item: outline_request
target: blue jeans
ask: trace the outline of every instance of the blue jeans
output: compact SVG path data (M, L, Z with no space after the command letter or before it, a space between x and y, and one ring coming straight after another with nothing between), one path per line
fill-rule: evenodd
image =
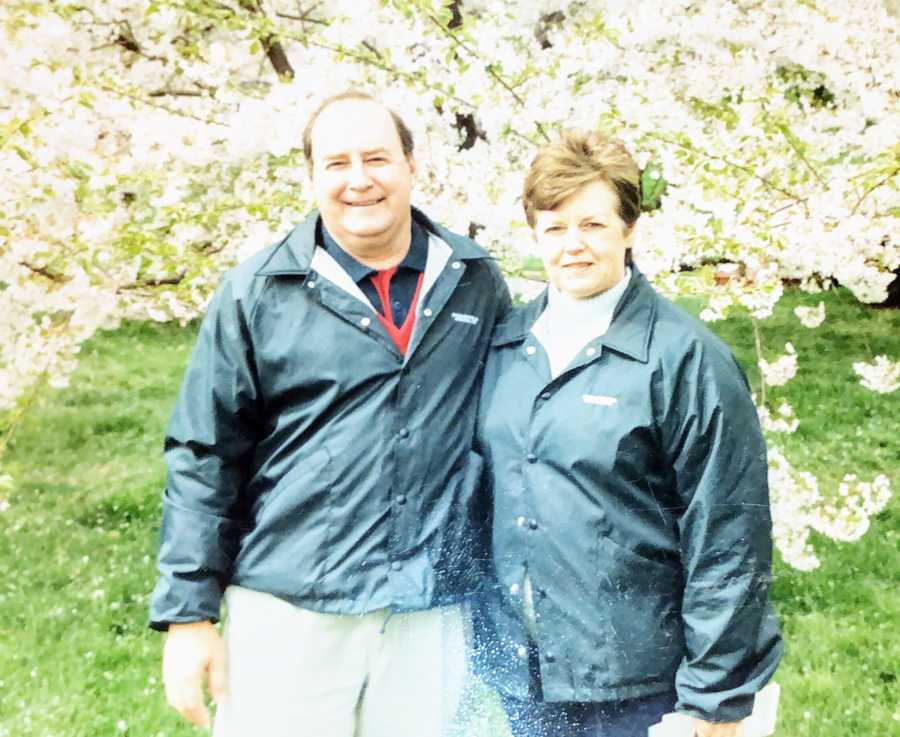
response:
M522 700L500 695L513 737L646 737L649 727L659 722L664 714L673 711L676 700L674 691L624 701L602 702L546 702L531 700Z

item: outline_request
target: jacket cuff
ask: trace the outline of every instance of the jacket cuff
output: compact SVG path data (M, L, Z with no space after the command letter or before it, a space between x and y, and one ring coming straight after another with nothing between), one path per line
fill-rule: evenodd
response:
M170 624L187 623L207 620L215 623L219 621L222 588L215 576L200 580L184 580L177 577L167 578L163 577L159 579L151 597L149 628L159 631L167 631Z

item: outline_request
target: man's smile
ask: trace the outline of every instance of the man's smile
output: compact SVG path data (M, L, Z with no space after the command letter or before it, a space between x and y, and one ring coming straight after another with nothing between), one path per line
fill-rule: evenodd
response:
M359 201L347 202L345 200L344 204L351 207L368 207L373 206L379 204L385 200L385 197L381 197L379 198Z

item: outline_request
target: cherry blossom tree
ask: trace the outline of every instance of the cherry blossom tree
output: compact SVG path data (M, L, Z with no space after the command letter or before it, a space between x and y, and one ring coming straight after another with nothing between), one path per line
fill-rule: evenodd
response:
M778 434L795 430L799 421L789 404L773 401L766 389L790 381L802 359L789 343L779 356L763 343L764 325L789 280L812 292L843 284L862 302L883 302L900 268L900 51L897 20L882 0L605 0L599 3L558 0L336 0L327 3L296 0L7 0L0 8L0 168L0 455L22 414L45 387L64 387L85 339L125 318L186 322L201 313L221 273L235 262L284 234L312 205L299 137L306 117L323 96L351 86L373 90L403 114L415 131L420 172L416 197L437 220L476 237L499 257L515 291L532 292L533 244L521 210L521 180L536 147L567 125L600 128L620 137L639 158L646 214L640 220L634 255L641 269L665 292L707 297L702 319L715 320L742 309L753 319L762 382L757 404L773 450L770 465L777 544L787 562L806 569L818 564L807 537L813 529L840 540L857 538L891 495L884 475L868 483L848 473L841 488L822 494L813 475L794 468L779 449ZM897 357L863 356L853 365L867 389L887 393L898 391ZM797 309L798 330L813 329L827 319L823 305Z

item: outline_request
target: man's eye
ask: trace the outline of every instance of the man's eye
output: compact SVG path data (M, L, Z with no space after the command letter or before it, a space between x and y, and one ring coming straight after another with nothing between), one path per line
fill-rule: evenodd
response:
M387 161L388 160L384 157L379 156L377 157L371 157L367 159L367 163L383 163Z
M585 225L589 229L605 228L605 224L597 222L590 222Z
M330 170L334 170L339 169L345 167L347 162L341 161L333 161L326 164L326 169Z
M561 226L551 226L545 229L545 233L556 235L563 233L565 229Z

